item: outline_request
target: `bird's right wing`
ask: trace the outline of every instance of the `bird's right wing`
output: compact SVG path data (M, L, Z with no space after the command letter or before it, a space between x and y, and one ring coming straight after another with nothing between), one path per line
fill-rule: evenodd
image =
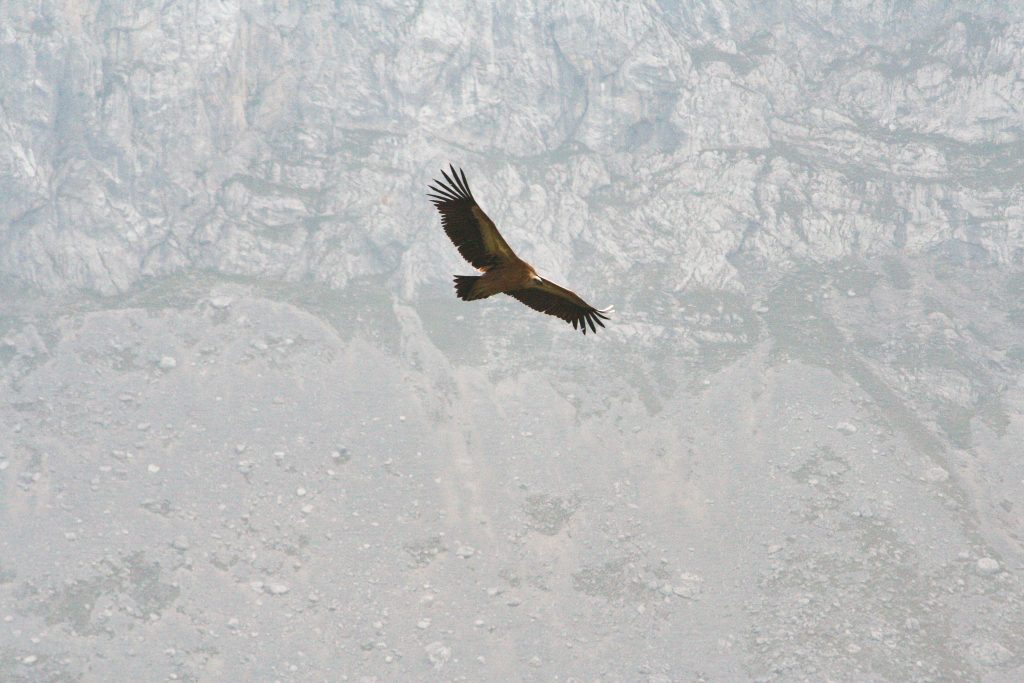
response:
M441 215L444 230L463 257L476 268L485 270L501 262L517 258L494 224L478 205L471 193L464 173L455 171L454 167L450 166L452 175L442 172L447 183L435 179L436 186L429 186L433 194L428 194Z
M543 279L542 283L506 293L535 310L563 319L586 334L588 323L591 330L596 333L595 323L604 328L603 320L608 320L606 313L613 311L611 306L604 309L596 309L570 290L547 280Z

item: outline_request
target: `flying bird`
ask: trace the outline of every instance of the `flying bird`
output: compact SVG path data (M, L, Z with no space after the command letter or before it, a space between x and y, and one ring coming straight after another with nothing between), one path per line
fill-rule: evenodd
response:
M469 188L464 171L457 172L450 164L451 176L442 169L445 181L435 180L428 195L440 213L444 230L463 257L484 274L475 276L458 275L454 277L457 297L465 301L483 299L499 293L508 294L533 309L565 320L586 334L588 325L596 334L595 323L602 327L612 307L597 309L587 303L575 293L538 275L533 267L518 257L503 238L495 225L476 202Z

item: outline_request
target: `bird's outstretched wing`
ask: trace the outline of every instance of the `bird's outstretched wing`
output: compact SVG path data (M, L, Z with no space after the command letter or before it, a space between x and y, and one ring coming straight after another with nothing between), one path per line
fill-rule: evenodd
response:
M444 230L464 258L476 268L485 270L501 262L517 258L494 224L478 205L469 189L465 174L461 170L457 173L451 165L451 176L442 170L445 181L435 180L436 185L429 186L432 193L428 195L440 213Z
M588 304L572 291L544 279L541 283L525 288L506 292L511 296L533 309L562 319L572 324L574 328L580 328L585 335L588 323L591 330L596 333L595 323L604 328L603 320L608 320L606 313L613 311L611 306L604 309L598 309Z

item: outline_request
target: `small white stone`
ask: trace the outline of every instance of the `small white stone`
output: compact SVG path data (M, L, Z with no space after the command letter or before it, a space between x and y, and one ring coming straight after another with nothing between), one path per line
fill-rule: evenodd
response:
M290 587L288 585L281 583L270 584L267 588L268 592L274 595L281 595L286 593L290 591Z
M672 590L674 595L690 599L696 599L701 592L701 585L704 579L698 575L687 573L683 573L680 577L682 581L680 584L673 586Z
M160 467L158 465L154 464L149 464L147 468L150 473L157 473L160 471Z
M36 655L28 655L22 659L22 663L27 665L31 665L35 663L38 659Z
M426 645L424 649L428 659L435 669L440 669L448 662L451 657L451 648L446 646L438 640Z
M923 473L922 478L925 481L931 483L939 483L947 481L949 477L948 471L941 467L937 466L930 468Z
M302 497L306 495L307 494L307 490L303 487L299 487L296 491L296 495L300 497Z
M211 298L210 302L213 307L219 309L224 309L229 307L233 302L233 298L228 296L217 296Z
M172 369L176 367L177 363L176 358L169 356L162 356L159 362L159 368L167 370Z
M417 622L417 628L422 629L420 630L429 628L431 624L431 620L428 618L423 618Z
M985 575L992 575L998 573L1000 570L999 562L993 558L987 557L983 557L977 561L976 565L978 573Z
M471 547L467 546L461 546L457 549L456 554L463 559L467 559L471 557L475 554L475 550Z
M850 435L857 432L857 427L849 422L841 422L836 425L835 429L840 432L846 435Z
M172 548L182 551L188 550L190 546L188 539L183 535L178 535L172 542Z

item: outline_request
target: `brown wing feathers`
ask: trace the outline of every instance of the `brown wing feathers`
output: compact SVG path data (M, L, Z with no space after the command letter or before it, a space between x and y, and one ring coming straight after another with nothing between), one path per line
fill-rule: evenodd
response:
M441 215L444 230L464 258L475 267L488 272L481 276L462 276L456 278L457 295L462 299L479 298L498 292L504 292L537 311L563 319L586 334L587 328L596 333L596 326L604 327L604 323L611 308L597 309L587 303L572 291L546 280L540 279L529 265L519 259L504 240L493 223L476 203L463 172L450 165L451 175L442 170L444 181L435 180L428 195ZM477 297L469 297L469 290L478 280L492 283L489 292ZM509 282L517 283L511 287L494 285ZM521 285L525 280L530 282L527 286Z
M431 192L428 196L441 214L442 224L446 233L463 257L476 268L484 269L493 266L500 256L488 250L485 239L484 231L494 227L484 225L473 209L482 214L469 188L464 172L459 175L451 165L451 177L442 170L443 175L447 183L436 179L430 187Z
M579 328L586 335L588 323L591 330L596 333L595 324L605 328L603 320L609 320L606 314L611 308L597 309L585 302L572 292L545 280L543 285L505 292L533 309L562 319L572 324L574 329Z

